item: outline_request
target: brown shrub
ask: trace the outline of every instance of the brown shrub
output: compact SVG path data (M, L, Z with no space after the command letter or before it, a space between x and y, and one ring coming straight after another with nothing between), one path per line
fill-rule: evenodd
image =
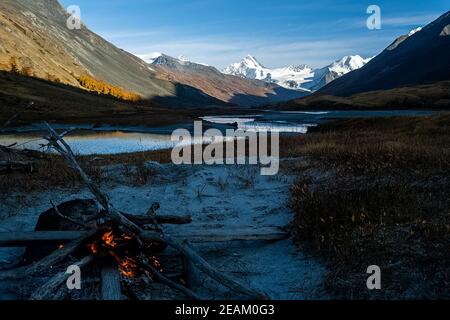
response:
M443 117L412 119L356 120L347 121L346 127L341 121L324 127L320 131L301 138L294 138L284 142L291 146L290 152L310 159L314 166L330 174L322 176L300 175L292 187L290 205L294 212L294 231L300 245L324 257L330 266L330 272L324 284L331 293L343 298L437 298L450 297L448 267L450 260L447 249L450 244L450 199L447 194L450 189L449 161L450 133L448 129L448 118ZM370 292L365 288L366 268L373 264L379 265L383 273L383 291Z

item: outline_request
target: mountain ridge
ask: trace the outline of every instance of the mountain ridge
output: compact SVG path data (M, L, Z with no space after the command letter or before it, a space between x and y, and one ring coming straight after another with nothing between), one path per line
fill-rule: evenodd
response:
M368 62L371 58L365 59L358 55L346 56L322 68L314 69L305 64L295 65L271 69L266 67L251 55L248 55L239 62L231 64L222 71L224 73L250 79L257 79L271 83L275 83L285 88L308 92L312 92L317 90L339 77L351 71L358 69Z
M450 37L444 33L450 24L450 10L420 30L397 38L383 51L363 67L339 78L319 90L320 94L345 96L370 91L392 89L402 87L430 84L436 82L450 80Z
M181 105L212 105L223 102L207 95L195 88L178 83L162 79L155 71L149 69L147 63L135 56L117 47L91 31L83 23L80 30L68 30L67 23L68 14L57 0L40 0L36 1L18 0L2 0L0 4L0 70L11 70L12 63L20 70L26 69L33 76L74 86L81 87L77 77L85 74L98 80L106 82L137 94L148 100L154 100L162 104Z
M256 106L290 100L303 96L305 94L283 88L273 83L269 83L254 79L246 79L230 75L223 74L215 67L193 62L185 58L178 59L162 53L158 53L154 55L149 55L148 60L150 67L156 71L162 79L176 81L196 88L224 102L245 106Z

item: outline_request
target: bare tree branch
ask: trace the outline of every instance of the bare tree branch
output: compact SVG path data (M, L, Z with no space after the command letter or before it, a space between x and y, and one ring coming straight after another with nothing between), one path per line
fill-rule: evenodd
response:
M142 229L124 216L110 204L109 199L83 170L79 165L71 148L59 134L46 122L44 122L50 134L50 137L45 137L51 147L61 154L71 168L79 174L84 182L100 204L111 217L125 227L137 235L141 233Z

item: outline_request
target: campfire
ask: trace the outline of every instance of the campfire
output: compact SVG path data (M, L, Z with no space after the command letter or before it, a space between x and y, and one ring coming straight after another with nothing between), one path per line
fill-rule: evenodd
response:
M163 285L190 299L201 299L199 295L193 291L192 278L209 277L242 297L253 299L267 299L266 294L243 285L213 267L195 251L186 239L174 237L164 231L164 224L185 224L191 221L190 216L161 216L156 213L160 206L156 202L142 215L127 214L116 209L110 202L107 195L97 186L79 165L69 145L65 142L64 137L69 131L59 134L46 123L50 136L44 138L48 141L48 147L57 151L66 161L69 167L78 173L95 199L95 205L91 204L90 208L81 215L74 215L72 210L64 210L64 204L57 206L52 203L53 208L47 212L49 216L41 216L42 220L51 221L52 228L43 228L32 234L15 235L11 238L7 235L0 239L1 245L28 245L27 251L34 259L27 265L0 273L0 280L19 279L25 278L38 274L46 274L45 281L31 293L30 299L53 299L55 291L63 287L69 275L62 270L53 266L63 266L76 265L86 273L96 274L96 270L100 270L101 299L113 300L127 298L131 299L135 298L136 285L152 286L158 284ZM256 235L250 235L248 239L254 239ZM273 239L280 238L278 233Z

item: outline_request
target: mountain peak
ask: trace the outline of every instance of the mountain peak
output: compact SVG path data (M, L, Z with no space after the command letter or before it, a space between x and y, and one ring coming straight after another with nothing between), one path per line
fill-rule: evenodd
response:
M264 68L264 67L256 58L249 54L242 60L242 64L243 63L249 67L258 68Z
M338 71L336 70L339 69L342 73L343 69L348 72L353 70L358 69L365 65L367 62L371 60L371 58L366 59L362 57L359 55L352 55L348 56L345 56L342 58L334 62L329 66L330 70Z
M347 96L363 92L393 89L403 87L407 87L449 80L450 61L448 58L450 55L450 48L448 40L441 36L442 31L446 26L450 24L450 11L435 20L418 31L417 29L397 39L374 59L361 69L335 81L320 91L324 94Z
M411 36L416 33L422 30L422 27L417 27L419 28L416 28L412 30L408 33L408 37Z

